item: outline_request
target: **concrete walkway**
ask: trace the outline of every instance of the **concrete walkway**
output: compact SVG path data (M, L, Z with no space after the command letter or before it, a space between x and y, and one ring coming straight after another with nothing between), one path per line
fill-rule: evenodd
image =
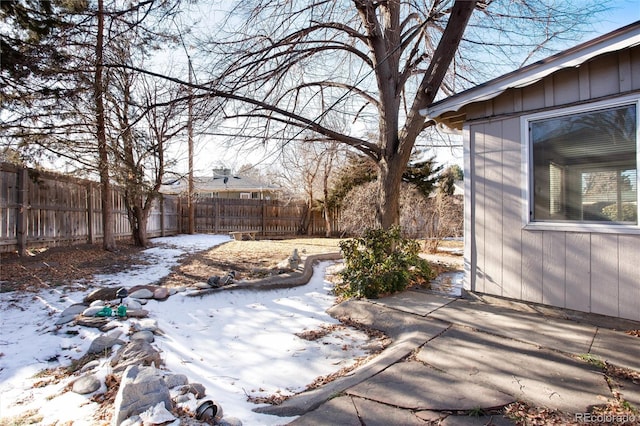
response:
M394 342L376 358L345 376L320 388L294 396L278 406L260 407L257 411L282 416L301 415L291 425L422 425L433 423L446 425L485 424L514 424L502 416L472 416L468 414L486 412L517 401L570 413L585 413L595 405L602 405L617 396L640 408L640 385L629 380L605 377L600 361L640 372L640 338L623 333L628 329L640 329L640 324L582 313L577 319L564 319L557 315L543 314L523 304L507 306L475 300L449 297L425 291L409 290L397 295L372 301L350 300L332 308L330 314L337 318L345 318L384 331Z

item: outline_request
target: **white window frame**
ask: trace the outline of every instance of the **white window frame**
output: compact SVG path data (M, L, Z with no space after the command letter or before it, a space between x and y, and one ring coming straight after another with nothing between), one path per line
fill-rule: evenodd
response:
M240 196L239 194L240 199L251 199L251 193L249 192L240 192Z
M595 102L583 105L556 109L525 115L520 118L522 147L522 174L523 178L522 187L523 206L522 215L525 230L539 230L583 232L640 234L640 94L635 94L614 99ZM636 105L636 195L638 224L625 224L605 222L601 223L566 221L534 221L531 213L534 209L533 188L533 162L529 126L530 122L539 120L607 109L632 104Z

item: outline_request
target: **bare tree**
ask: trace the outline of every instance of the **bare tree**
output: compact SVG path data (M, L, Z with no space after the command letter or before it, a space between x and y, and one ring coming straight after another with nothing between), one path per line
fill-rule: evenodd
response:
M287 186L300 193L304 200L306 206L300 229L301 233L309 234L313 231L310 227L313 210L322 211L325 222L325 235L330 236L332 232L331 226L333 209L329 207L327 201L329 197L330 181L334 168L345 156L344 151L336 141L322 142L298 144L289 146L283 151L281 159L280 176Z
M56 9L55 26L49 38L56 37L50 44L56 46L56 55L65 57L65 61L43 61L38 73L31 73L21 80L23 92L34 92L33 96L21 98L19 90L8 91L13 107L10 114L3 115L0 125L0 136L6 146L16 146L20 152L27 155L31 152L30 158L35 163L44 158L53 159L56 166L63 160L86 175L99 176L101 191L103 237L103 247L108 250L115 250L114 219L111 211L112 197L112 180L115 174L114 165L128 163L115 161L121 153L117 149L119 141L135 141L134 124L143 118L154 106L147 105L145 111L137 111L138 117L129 116L130 97L123 90L123 81L114 78L112 63L141 66L159 44L170 45L171 35L162 24L174 13L179 1L151 0L133 3L117 0L69 0L65 8ZM124 46L128 46L130 55L123 55ZM32 0L21 0L28 4Z
M277 140L284 146L291 141L303 142L308 131L349 146L374 159L378 169L378 182L375 192L376 217L379 225L386 228L399 221L399 187L403 172L419 136L427 124L419 111L434 101L443 81L445 92L456 90L453 78L445 79L473 11L477 9L477 17L470 28L475 39L464 39L457 63L473 67L468 54L471 49L509 54L516 48L530 47L524 56L540 51L555 38L566 36L586 22L598 3L580 4L549 2L542 0L490 1L464 1L438 0L405 2L394 0L310 1L274 2L243 1L234 9L230 24L239 29L222 44L218 38L218 64L228 64L221 74L216 94L239 102L225 106L226 116L234 120L246 119L241 129L243 136L250 135L266 142ZM375 134L372 140L355 131L342 131L332 127L331 116L349 117L355 127L365 128ZM473 75L465 74L459 65L455 70L470 83ZM497 56L484 53L475 57L496 61Z

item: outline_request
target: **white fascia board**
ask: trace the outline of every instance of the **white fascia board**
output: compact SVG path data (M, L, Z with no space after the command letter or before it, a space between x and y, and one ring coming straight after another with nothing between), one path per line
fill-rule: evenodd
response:
M635 46L640 44L640 21L627 27L626 31L614 32L540 61L492 80L470 89L435 103L430 107L420 110L420 114L428 120L434 119L447 112L456 112L468 104L493 99L508 89L526 87L559 70L565 68L577 67L597 56Z

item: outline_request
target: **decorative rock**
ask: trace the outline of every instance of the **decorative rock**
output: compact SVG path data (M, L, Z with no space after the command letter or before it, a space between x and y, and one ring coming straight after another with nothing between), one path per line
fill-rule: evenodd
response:
M158 287L153 293L153 298L157 300L164 300L168 298L169 296L169 292L167 288L163 287Z
M101 382L96 376L92 375L88 375L81 377L73 382L72 389L73 392L83 395L91 393L97 391L101 386Z
M137 290L129 294L129 298L130 297L134 299L150 299L154 297L154 293L151 290L144 288Z
M102 300L96 300L92 302L91 302L89 306L92 307L100 306L102 307L106 305L106 303Z
M178 395L178 396L174 398L175 403L177 404L181 404L188 403L192 400L193 396L190 394L185 394L183 395Z
M149 343L153 343L155 339L153 332L146 330L142 331L137 332L130 336L130 341L139 340L145 341Z
M93 327L101 329L103 331L107 331L103 328L105 328L111 320L109 318L99 317L89 317L81 316L77 318L77 325L88 327Z
M138 416L143 420L144 424L161 424L175 420L176 418L172 413L167 410L164 403L161 402L151 407Z
M164 377L165 383L166 383L168 388L171 389L178 386L183 386L188 384L188 379L186 375L182 374L170 374Z
M239 419L235 417L224 417L219 421L217 423L218 426L242 426L242 421Z
M68 315L75 316L82 313L87 307L86 305L82 304L74 304L67 307L65 310L64 309L60 315L61 317L68 316Z
M105 288L100 288L92 292L84 298L84 302L88 304L94 301L99 300L111 300L116 299L115 295L118 289L119 288L113 287L103 287Z
M68 323L72 321L76 318L77 315L65 315L67 316L62 316L53 324L58 325L62 325Z
M144 318L148 316L149 312L146 310L142 309L134 310L129 310L128 308L127 313L127 317L132 318Z
M152 285L149 284L145 285L136 285L130 288L129 291L129 295L133 292L135 292L139 290L144 289L148 290L152 292L159 286L155 285Z
M162 364L162 361L159 352L147 342L140 340L136 340L120 348L112 359L111 364L115 373L118 373L125 370L130 366L147 366L154 365L158 366Z
M184 386L180 389L181 394L185 394L190 393L194 394L197 399L201 399L202 398L206 395L206 391L205 387L201 384L197 383L191 383Z
M93 317L105 307L104 305L96 305L98 306L93 306L86 309L82 312L82 315L86 317Z
M139 331L149 331L153 333L157 331L158 329L158 325L156 320L154 319L145 319L133 322L132 326L134 330Z
M143 367L136 365L130 365L125 369L115 401L115 413L113 419L113 424L119 425L126 419L134 415L139 415L150 408L163 402L165 408L172 409L173 407L169 391L164 381L155 367Z
M112 347L117 344L121 345L126 343L119 339L119 336L123 333L119 330L116 330L108 334L104 334L98 337L92 341L87 353L92 354L100 353L107 349Z
M147 299L140 299L136 300L139 304L144 305L145 305L149 302L148 301Z
M125 306L127 306L128 310L136 310L141 309L142 306L140 302L136 300L129 298L127 298L123 300Z

